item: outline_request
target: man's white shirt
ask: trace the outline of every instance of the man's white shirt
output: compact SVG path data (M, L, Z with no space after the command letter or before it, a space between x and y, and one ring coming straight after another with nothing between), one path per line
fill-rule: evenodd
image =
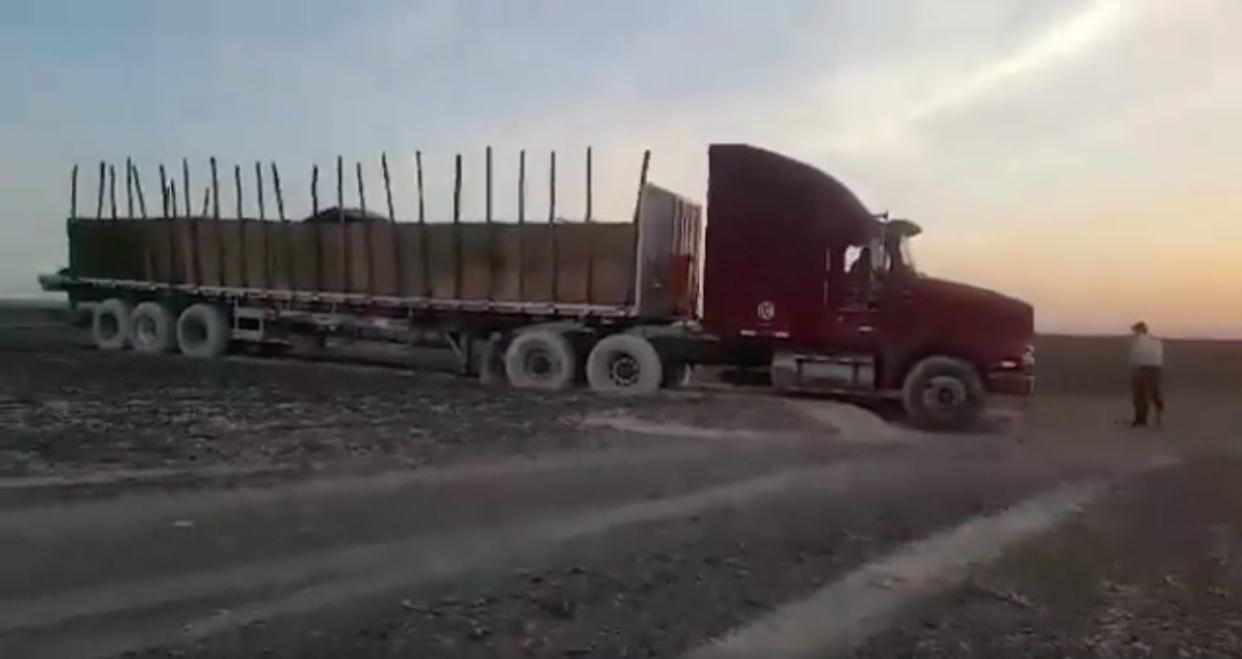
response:
M1133 337L1130 348L1130 363L1132 367L1151 366L1161 367L1163 363L1163 346L1160 340L1148 334L1138 334Z

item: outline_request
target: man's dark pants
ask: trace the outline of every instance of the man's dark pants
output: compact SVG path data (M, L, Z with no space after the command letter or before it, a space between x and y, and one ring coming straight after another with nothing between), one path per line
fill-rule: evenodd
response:
M1155 406L1157 423L1160 423L1164 407L1162 388L1162 368L1157 366L1141 366L1135 368L1132 374L1132 393L1134 412L1134 425L1146 425L1150 406Z

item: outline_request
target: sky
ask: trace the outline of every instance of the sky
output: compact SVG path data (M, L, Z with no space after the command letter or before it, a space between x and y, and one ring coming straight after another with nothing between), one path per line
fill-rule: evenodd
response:
M705 199L708 143L747 142L785 153L830 172L852 188L869 208L917 220L925 229L914 245L921 271L992 288L1032 302L1040 331L1118 334L1140 317L1165 336L1242 337L1242 38L1242 0L629 0L625 2L528 1L146 0L0 0L0 200L0 296L34 294L36 274L65 265L70 168L80 163L79 210L93 215L97 162L135 159L151 205L160 162L176 169L188 157L197 208L213 154L227 182L236 163L245 165L244 203L254 204L253 162L279 163L290 215L307 212L312 162L324 169L320 196L335 204L334 158L363 163L369 207L382 206L379 153L391 160L396 212L403 219L414 218L414 151L423 152L429 214L434 221L450 217L453 156L464 155L463 213L468 220L483 216L483 149L494 147L495 216L515 217L518 149L528 150L528 218L548 216L548 153L557 151L556 215L576 219L584 213L585 148L594 148L594 217L623 222L632 212L643 149L652 149L651 180L696 199ZM346 201L356 204L356 182L348 179ZM222 207L233 209L231 185L226 185Z

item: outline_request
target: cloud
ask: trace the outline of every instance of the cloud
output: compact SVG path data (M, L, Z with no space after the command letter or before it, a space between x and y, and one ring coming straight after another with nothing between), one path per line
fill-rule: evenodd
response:
M917 121L966 106L1010 82L1086 55L1123 29L1123 20L1128 14L1123 11L1122 0L1094 0L1083 11L1049 28L1023 47L999 60L985 64L919 103L905 116L906 121Z

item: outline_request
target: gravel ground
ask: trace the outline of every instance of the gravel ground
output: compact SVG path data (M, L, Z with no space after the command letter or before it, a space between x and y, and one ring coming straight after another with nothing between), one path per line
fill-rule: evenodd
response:
M862 563L957 520L1004 507L1050 483L1062 473L1051 465L972 463L967 457L938 454L910 464L858 469L848 493L815 485L685 518L636 525L564 546L548 556L515 558L514 565L414 591L322 617L298 617L254 625L194 647L156 650L140 656L250 657L277 656L328 657L676 657L777 604L801 597Z
M344 462L375 467L406 467L484 457L633 444L645 440L597 426L583 433L578 422L588 414L625 413L653 421L726 428L760 421L775 430L822 434L831 430L801 414L789 414L778 398L678 392L640 400L603 398L584 391L550 394L486 388L468 378L428 371L267 358L241 358L204 362L172 356L149 356L65 348L5 352L0 369L0 476L39 475L74 468L142 469L214 465L315 467Z
M782 469L841 462L849 475L841 484L812 483L679 516L621 525L526 555L519 552L452 578L351 600L348 605L272 617L188 644L127 656L673 657L826 584L911 541L1076 478L1110 475L1154 456L1181 454L1186 462L1125 482L1092 508L1046 536L1019 547L863 645L856 657L1121 657L1242 656L1242 577L1236 557L1242 550L1242 466L1229 433L1242 419L1233 391L1172 391L1169 431L1134 433L1115 422L1126 413L1124 397L1044 391L1027 422L1008 435L918 438L906 445L839 443L824 425L778 398L690 390L637 400L600 398L583 392L549 395L485 388L468 379L419 370L256 358L203 361L98 352L70 342L44 343L35 329L0 336L0 478L50 477L157 469L262 468L368 470L480 462L516 455L681 444L707 448L700 463L633 464L604 478L512 478L506 490L465 482L429 493L417 487L313 497L291 493L281 507L195 507L195 499L233 490L181 492L190 514L119 530L107 522L49 542L58 553L13 541L14 565L65 571L59 556L90 546L133 555L131 575L107 560L83 561L82 598L144 584L142 580L302 558L309 547L300 534L322 528L321 552L373 541L424 543L452 528L487 524L509 514L564 515L589 487L605 506L655 501L668 478L685 485L667 496ZM115 611L65 623L89 651L92 624L116 637L145 615L120 601ZM581 424L608 415L659 427L727 429L749 442ZM817 449L765 465L747 453L793 436ZM49 502L10 490L0 497L0 515L21 518ZM247 605L249 595L218 593L221 611ZM134 504L164 502L158 493L131 491ZM156 558L184 550L185 560L163 570ZM113 514L134 521L135 509L116 499ZM297 489L300 481L271 484L272 496ZM525 493L493 508L487 502L505 492ZM109 504L81 497L66 508ZM60 638L55 626L33 632Z
M1054 533L1025 545L902 625L871 641L855 657L1242 657L1242 459L1199 458L1134 480Z

